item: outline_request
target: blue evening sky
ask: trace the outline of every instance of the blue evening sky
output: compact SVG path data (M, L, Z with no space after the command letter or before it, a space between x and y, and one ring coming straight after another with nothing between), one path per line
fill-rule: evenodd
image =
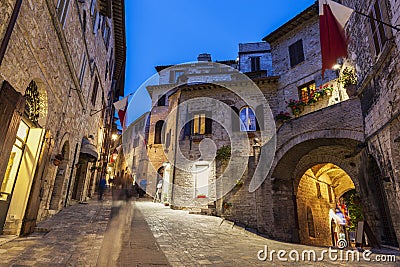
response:
M143 83L156 73L154 66L163 65L177 64L196 60L199 53L211 53L213 61L220 60L236 59L238 52L238 44L241 43L261 41L263 37L283 24L315 2L314 0L272 1L268 0L132 0L125 1L126 11L127 59L125 90L125 95L139 90L130 105L128 117L128 123L136 118L149 109L149 101L146 96L144 87L138 90Z

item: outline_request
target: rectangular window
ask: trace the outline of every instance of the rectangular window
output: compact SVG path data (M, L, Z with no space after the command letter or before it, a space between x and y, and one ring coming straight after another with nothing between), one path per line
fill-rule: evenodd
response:
M98 89L99 83L98 79L96 76L95 79L92 92L91 101L92 105L95 106L96 102Z
M158 101L157 105L160 106L166 106L166 95L162 95L158 100Z
M182 76L184 73L184 71L171 71L170 74L170 83L177 83L180 76Z
M65 24L66 19L69 7L70 0L59 0L57 4L57 15L62 26L66 25Z
M302 41L300 38L300 40L296 42L289 46L290 65L292 67L304 61L304 54Z
M381 23L372 19L369 19L370 27L371 27L373 43L375 51L375 55L378 56L381 52L387 40L387 36L385 30L384 25ZM381 4L385 5L378 0L377 0L374 5L369 15L373 18L380 21L383 21L386 16L382 13Z
M260 69L260 57L251 57L251 70L252 72L257 71L261 70Z
M306 84L300 87L299 88L299 96L300 100L306 103L307 103L312 96L313 94L316 90L316 86L315 82L311 82L311 83Z
M193 135L200 134L211 134L212 132L212 119L210 118L206 118L206 114L195 114L191 123L192 129L192 133Z
M85 73L87 64L86 52L85 54L84 52L83 57L80 73L79 78L79 82L81 86L82 86Z

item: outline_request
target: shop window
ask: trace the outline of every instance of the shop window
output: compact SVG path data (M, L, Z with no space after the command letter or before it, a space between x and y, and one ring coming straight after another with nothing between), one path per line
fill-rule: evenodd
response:
M8 162L5 174L3 181L1 185L0 200L6 201L10 199L14 189L15 183L18 173L19 168L22 158L29 132L29 126L23 121L21 121L17 133L16 140L13 146Z
M289 46L289 52L290 62L290 66L293 67L302 62L305 60L303 48L303 44L301 39Z
M243 107L240 111L239 115L241 124L240 125L240 130L248 132L249 131L256 131L257 127L256 119L255 114L252 108L248 107Z
M161 144L162 142L162 134L164 123L164 121L160 120L159 122L158 120L155 126L154 145L155 144Z
M57 4L57 15L62 26L64 27L68 11L69 7L70 0L59 0Z
M300 100L306 103L307 103L312 96L313 94L316 90L316 86L315 82L310 82L312 83L308 83L298 88L299 92L299 94Z
M313 217L312 211L310 207L307 207L307 221L308 229L308 233L310 237L314 238L316 237L315 230L314 222Z

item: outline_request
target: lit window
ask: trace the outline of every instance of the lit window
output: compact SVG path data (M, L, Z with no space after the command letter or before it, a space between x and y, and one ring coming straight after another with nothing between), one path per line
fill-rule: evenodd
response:
M192 133L193 135L202 134L211 134L212 132L212 121L210 118L206 118L206 114L195 114L191 123L192 123Z
M196 114L198 115L194 115L193 130L193 134L205 134L205 121L206 119L205 114Z
M257 126L255 114L251 107L245 107L240 110L240 114L239 115L241 123L240 128L241 131L256 131Z
M299 90L300 100L306 103L307 103L312 96L313 94L316 90L316 86L315 82L313 82L304 85L300 87L299 86Z

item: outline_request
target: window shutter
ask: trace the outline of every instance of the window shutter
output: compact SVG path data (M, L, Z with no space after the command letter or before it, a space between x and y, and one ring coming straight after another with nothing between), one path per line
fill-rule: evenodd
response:
M0 161L0 185L4 177L4 175L8 162L8 158L16 138L17 131L21 120L21 114L23 114L25 107L25 102L24 98L21 93L17 92L7 81L4 81L0 90L0 125L3 127L0 127L0 154L4 160Z
M189 136L191 135L192 121L192 120L188 122L187 122L184 127L184 138L185 136Z
M231 107L231 118L232 130L233 132L237 132L240 131L240 124L239 111L236 107L232 106Z
M304 61L304 54L302 41L301 39L289 46L289 52L290 62L290 66L293 67L298 64Z
M210 118L206 118L205 123L205 134L212 134L212 119Z
M380 4L382 19L385 22L391 24L391 22L389 16L389 12L388 1L386 0L376 0L380 2L379 4ZM386 40L390 39L393 35L392 29L386 26L384 26L386 36Z

